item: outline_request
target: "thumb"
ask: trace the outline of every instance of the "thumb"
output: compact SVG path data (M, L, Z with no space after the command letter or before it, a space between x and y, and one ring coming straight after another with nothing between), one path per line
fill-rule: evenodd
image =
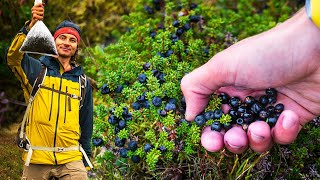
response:
M301 126L299 122L299 116L294 112L290 110L286 110L282 112L275 126L272 130L272 133L274 142L278 143L279 144L289 144L293 142L296 138L301 128Z
M210 60L210 61L194 70L190 73L184 76L181 82L181 89L184 95L186 102L186 111L185 118L190 121L194 119L196 115L197 115L203 111L207 105L211 94L215 92L218 89L223 85L226 79L222 77L228 77L222 75L224 74L219 68L221 66L215 57Z
M212 89L208 89L204 83L203 84L204 72L200 69L203 69L203 67L199 67L199 68L184 76L182 80L181 81L181 89L185 98L186 104L186 111L185 116L186 120L190 121L194 119L196 115L197 115L204 110L209 100L209 98L213 91Z

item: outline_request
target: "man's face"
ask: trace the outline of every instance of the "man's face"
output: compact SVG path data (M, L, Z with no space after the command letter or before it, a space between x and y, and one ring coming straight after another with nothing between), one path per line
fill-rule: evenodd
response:
M59 56L66 58L70 57L74 55L77 49L78 44L77 39L74 35L68 34L61 34L55 39L56 46Z

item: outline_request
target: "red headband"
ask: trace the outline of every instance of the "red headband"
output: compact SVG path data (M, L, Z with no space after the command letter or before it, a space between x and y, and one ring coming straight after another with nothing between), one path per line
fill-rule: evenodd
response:
M64 27L62 28L61 28L54 33L54 39L55 39L61 34L69 34L74 35L77 39L79 45L80 43L80 36L77 30L74 29L69 27Z

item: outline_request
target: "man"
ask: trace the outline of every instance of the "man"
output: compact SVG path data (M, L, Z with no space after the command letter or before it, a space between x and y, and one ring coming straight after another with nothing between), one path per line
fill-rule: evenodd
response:
M92 92L90 83L85 77L81 66L76 65L76 60L78 49L81 39L81 31L77 25L69 21L63 21L56 29L54 35L55 43L58 53L58 58L47 56L40 57L40 61L33 58L19 50L28 32L38 20L42 20L44 15L44 4L36 4L32 9L32 20L27 22L14 39L7 53L7 61L9 66L21 83L26 101L30 104L30 108L26 110L25 137L27 145L23 146L27 151L23 156L25 162L22 179L49 179L53 178L66 179L87 179L87 172L86 167L91 164L87 157L91 155L90 142L92 134L93 122L93 111ZM44 77L36 94L33 98L30 94L32 87L40 73L44 73ZM85 80L84 88L80 87L82 80ZM20 128L23 132L24 125ZM47 68L43 71L43 66ZM80 93L85 93L84 97Z

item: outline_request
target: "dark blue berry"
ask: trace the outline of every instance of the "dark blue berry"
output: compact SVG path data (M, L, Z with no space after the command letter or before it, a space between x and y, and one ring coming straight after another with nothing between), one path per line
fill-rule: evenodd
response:
M181 106L186 107L186 104L185 97L182 97L181 100Z
M228 113L231 117L232 119L236 119L237 118L237 114L235 109L231 108Z
M217 109L215 110L214 111L214 119L220 119L222 117L223 111L221 109Z
M168 101L168 103L175 104L176 105L177 104L177 100L174 98L170 98Z
M268 96L268 104L272 104L276 103L276 97L272 96Z
M123 86L121 85L117 85L117 88L115 89L115 93L121 93L123 89Z
M266 89L265 93L266 91L266 95L270 96L277 97L277 93L276 89L272 88L267 88L269 89Z
M123 147L125 143L126 139L121 139L118 137L116 137L115 140L115 145L118 147Z
M251 110L254 114L259 114L259 113L263 108L261 104L257 102L256 102L252 105Z
M125 158L129 157L127 156L128 154L128 149L126 148L122 148L119 150L120 156L120 157Z
M232 124L228 122L228 123L223 124L223 128L227 131L233 127L233 125Z
M244 121L244 123L249 124L252 122L253 122L254 118L254 116L252 112L248 110L249 111L246 111L244 112L242 117Z
M265 106L269 104L268 97L265 95L263 95L259 97L259 102L262 106L266 107Z
M140 157L135 155L134 154L131 158L131 160L135 163L139 163L140 161Z
M176 32L177 35L180 36L184 33L184 29L182 28L178 28Z
M259 117L261 120L265 120L267 117L268 119L269 113L265 110L261 110L259 113Z
M167 116L167 111L163 110L158 110L158 114L163 117Z
M114 115L113 114L109 116L108 121L110 124L114 125L118 123L118 118Z
M144 10L149 14L153 14L154 12L154 11L151 7L147 6L144 6Z
M135 110L139 110L141 107L140 103L139 102L135 102L132 104L132 108Z
M144 145L144 151L146 152L150 152L153 147L151 144L147 143Z
M195 117L195 120L194 120L197 125L200 126L204 125L205 121L205 119L203 115L199 115Z
M138 96L137 99L138 102L142 102L146 100L145 97L146 99L146 93L144 92L143 94Z
M212 111L208 111L204 113L204 116L207 121L213 119L214 119L214 112Z
M236 121L237 124L242 125L244 124L244 122L243 118L238 118Z
M180 23L179 20L175 20L172 25L175 27L179 27Z
M109 109L109 113L113 115L115 111L115 108L114 107Z
M159 146L158 150L159 149L161 153L165 153L167 150L168 149L164 146L163 145Z
M172 55L173 54L173 50L170 50L170 49L166 51L165 56L166 57L168 57Z
M240 105L237 110L237 112L236 112L238 117L243 117L243 115L246 111L247 110L245 106L244 105Z
M118 124L118 126L120 130L125 128L127 124L125 120L120 120Z
M115 126L114 129L114 133L116 134L120 132L120 128L117 126Z
M275 111L275 107L271 105L266 108L267 112L271 115L272 113L273 115Z
M156 32L150 32L150 36L151 38L155 38L156 34Z
M92 140L92 144L95 146L99 146L103 144L103 140L100 138L93 138Z
M184 24L182 28L183 28L183 30L187 31L191 28L189 23L185 23L187 24Z
M142 104L144 108L149 109L150 107L150 102L146 100L147 101L143 101Z
M244 100L245 105L249 107L250 107L255 103L255 99L251 96L247 96Z
M157 107L160 107L162 105L162 101L161 97L155 96L152 100L152 104Z
M147 78L146 75L147 74L140 74L138 77L138 81L141 83L145 83Z
M137 142L133 140L131 140L128 145L128 147L131 151L135 151L137 148Z
M186 123L189 125L190 125L190 122L188 121L184 118L183 118L179 120L179 124Z
M174 40L172 39L177 39L179 37L175 34L171 34L171 39Z
M267 122L271 128L272 127L276 124L278 118L273 116L272 117L268 117Z
M191 22L196 22L200 21L200 16L196 15L193 15L189 16L190 23Z
M212 123L211 128L212 131L216 131L220 132L222 128L222 126L220 122L216 121Z
M236 108L240 106L241 102L240 98L238 97L231 97L229 101L230 106L234 108Z
M284 105L282 103L278 103L280 104L275 105L275 109L274 109L276 113L281 113L284 109Z
M121 130L125 128L126 126L126 121L122 120L120 120L118 124L119 129Z
M147 62L143 64L143 69L145 70L149 70L151 66L151 63Z
M172 111L176 110L176 105L171 103L167 103L164 108L165 111Z
M123 117L125 121L129 121L132 120L132 114L130 113L128 113L124 116Z
M164 73L160 73L158 77L156 78L158 79L160 84L164 83L166 81L164 80L165 74Z
M230 97L225 93L221 93L217 96L221 99L221 103L224 104L228 104L229 103L229 99Z
M192 10L198 7L198 5L194 3L193 3L191 4L190 5L190 10Z
M107 84L103 84L103 86L101 88L101 94L109 94L111 91Z
M165 30L165 26L163 24L159 24L158 26L158 30L159 29Z

